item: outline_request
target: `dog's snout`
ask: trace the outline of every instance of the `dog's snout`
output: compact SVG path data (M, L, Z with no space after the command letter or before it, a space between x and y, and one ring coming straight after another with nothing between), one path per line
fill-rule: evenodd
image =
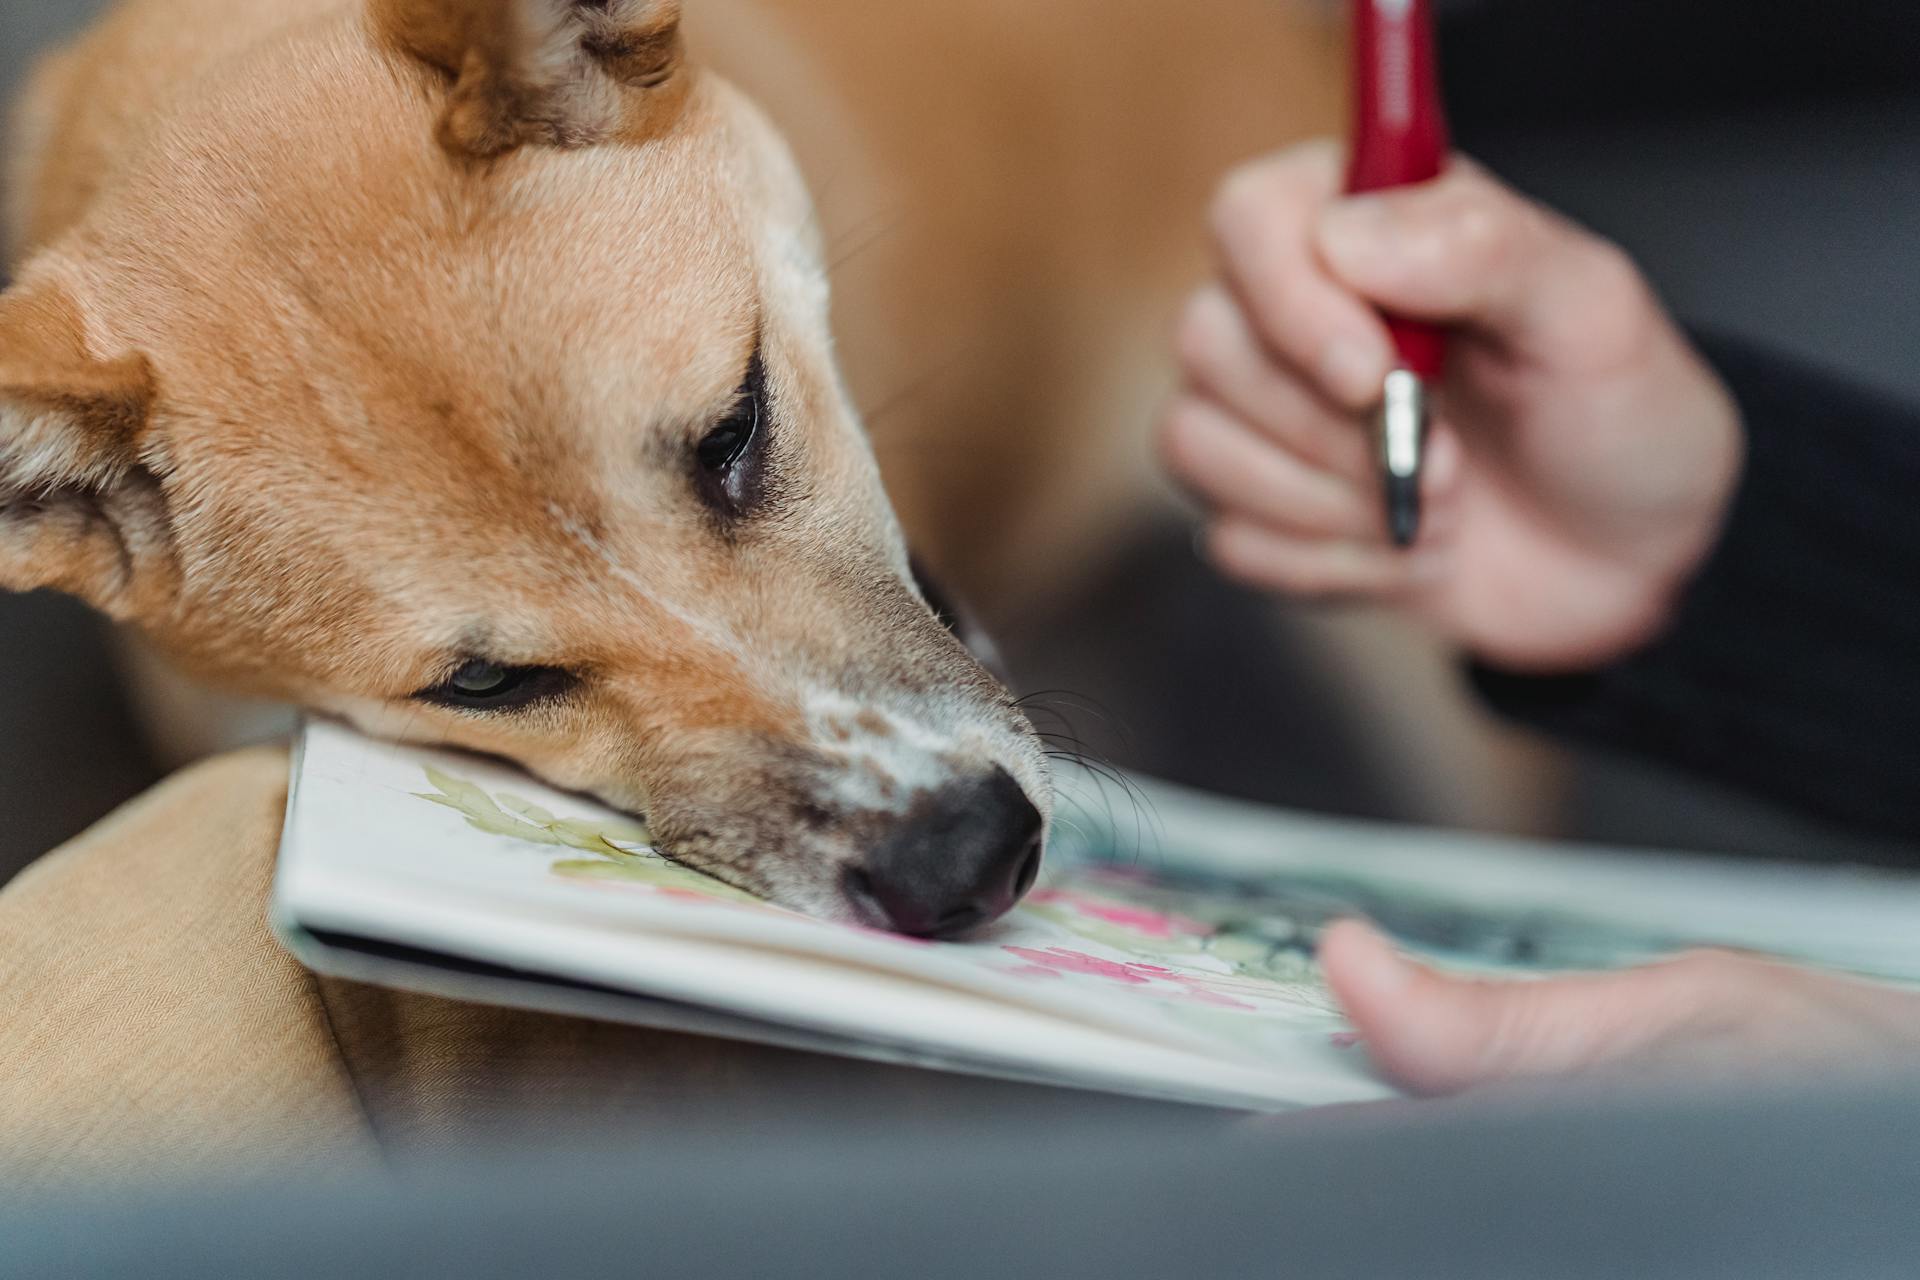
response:
M946 784L914 807L846 877L846 891L858 910L902 934L947 938L1002 915L1032 887L1042 854L1042 815L1008 772L995 766L992 771Z

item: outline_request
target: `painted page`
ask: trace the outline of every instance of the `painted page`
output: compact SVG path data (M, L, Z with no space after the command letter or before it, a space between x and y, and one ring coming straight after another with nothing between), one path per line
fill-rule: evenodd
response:
M312 723L302 735L275 893L275 922L285 935L339 933L594 984L915 1055L1040 1079L1271 1108L1386 1096L1302 951L1222 929L1163 900L1164 890L1135 870L1055 861L1021 907L963 942L932 942L823 922L775 907L659 856L641 823L482 759L375 743L331 724Z
M649 997L616 1016L874 1057L1177 1098L1273 1108L1386 1095L1326 992L1312 958L1321 928L1336 917L1365 914L1428 959L1458 970L1516 975L1622 966L1703 944L1742 947L1889 981L1920 981L1920 877L1846 868L1759 866L1723 859L1591 849L1313 817L1229 801L1147 780L1060 770L1057 832L1037 889L1006 918L962 942L930 942L822 922L777 908L659 856L640 821L558 792L491 761L371 742L336 726L313 723L302 737L274 906L284 938L315 964L314 932L337 933Z

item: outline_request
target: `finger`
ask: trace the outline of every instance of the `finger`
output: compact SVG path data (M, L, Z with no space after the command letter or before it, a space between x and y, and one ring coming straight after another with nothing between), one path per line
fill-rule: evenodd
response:
M1332 280L1389 311L1415 318L1472 325L1532 353L1557 358L1616 348L1646 317L1659 314L1634 266L1616 247L1522 197L1473 164L1458 161L1432 183L1333 201L1322 208L1313 235L1318 254Z
M1397 598L1444 573L1446 550L1424 547L1408 553L1392 549L1377 537L1366 542L1303 538L1229 516L1208 529L1203 542L1206 555L1224 574L1258 588L1312 598Z
M1315 227L1323 207L1341 190L1342 158L1337 144L1316 141L1236 169L1223 183L1211 213L1212 233L1231 291L1244 305L1262 341L1284 362L1305 372L1334 405L1361 411L1376 402L1393 358L1387 331L1373 308L1330 275L1313 245Z
M1219 511L1229 522L1255 525L1287 542L1341 541L1376 550L1385 549L1386 523L1379 479L1371 473L1357 486L1338 476L1315 474L1204 399L1182 395L1165 411L1156 437L1164 468L1200 502ZM1412 557L1418 561L1395 579L1425 587L1439 585L1461 513L1457 497L1465 464L1463 447L1454 429L1440 422L1430 435L1423 476L1420 532ZM1257 544L1231 566L1210 555L1223 569L1257 586L1308 592L1306 583L1289 584L1260 571L1272 558ZM1378 591L1370 573L1353 589ZM1296 558L1287 548L1273 552L1288 565ZM1394 547L1390 554L1405 560L1410 553ZM1255 457L1243 452L1250 440Z
M1534 980L1484 981L1444 976L1400 956L1385 937L1369 925L1349 919L1328 928L1318 952L1327 981L1368 1048L1369 1056L1387 1076L1417 1094L1448 1094L1507 1079L1574 1073L1614 1063L1638 1054L1698 1016L1700 986L1689 974L1655 967L1616 974Z
M1383 536L1379 506L1372 493L1353 480L1317 469L1252 429L1213 402L1190 394L1178 397L1167 412L1161 431L1161 445L1166 468L1204 503L1238 518L1307 536L1358 541L1379 540Z
M1358 416L1334 408L1290 368L1279 364L1260 341L1244 311L1223 286L1215 284L1196 292L1184 308L1176 333L1176 350L1187 382L1315 467L1361 484L1375 466L1363 422Z

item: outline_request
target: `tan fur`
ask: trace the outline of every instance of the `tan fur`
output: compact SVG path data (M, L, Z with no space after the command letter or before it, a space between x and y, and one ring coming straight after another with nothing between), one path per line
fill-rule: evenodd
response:
M844 915L838 876L895 808L944 777L999 765L1046 807L1044 762L1023 718L917 596L872 456L832 360L814 214L791 158L759 113L719 78L682 64L660 8L612 3L550 29L547 0L431 0L462 16L441 31L393 22L393 5L131 0L41 76L27 110L32 194L20 212L22 268L0 316L0 584L60 586L129 621L181 664L219 684L330 710L376 732L509 755L555 781L647 813L678 855L794 905ZM723 528L695 492L692 446L729 407L758 340L771 394L768 458L779 497L765 514ZM509 716L449 711L412 698L470 656L578 672L574 694ZM843 705L871 712L912 739L827 740L822 720ZM889 807L857 781L879 770L897 785ZM502 5L524 6L510 31L492 25Z

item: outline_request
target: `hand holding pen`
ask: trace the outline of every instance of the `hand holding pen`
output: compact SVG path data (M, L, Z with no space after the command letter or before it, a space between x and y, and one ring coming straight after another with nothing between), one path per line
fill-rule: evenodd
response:
M1698 359L1629 260L1615 247L1522 197L1458 156L1435 181L1347 197L1345 147L1324 141L1252 162L1225 178L1210 217L1221 277L1193 297L1176 337L1183 386L1164 416L1159 439L1166 466L1210 511L1206 551L1225 572L1253 585L1300 595L1370 599L1404 608L1477 657L1517 669L1573 671L1617 657L1662 627L1675 594L1714 542L1743 450L1737 413L1717 378ZM1409 551L1389 538L1373 425L1386 376L1402 362L1383 315L1444 326L1449 340L1445 381L1424 446L1419 539Z

